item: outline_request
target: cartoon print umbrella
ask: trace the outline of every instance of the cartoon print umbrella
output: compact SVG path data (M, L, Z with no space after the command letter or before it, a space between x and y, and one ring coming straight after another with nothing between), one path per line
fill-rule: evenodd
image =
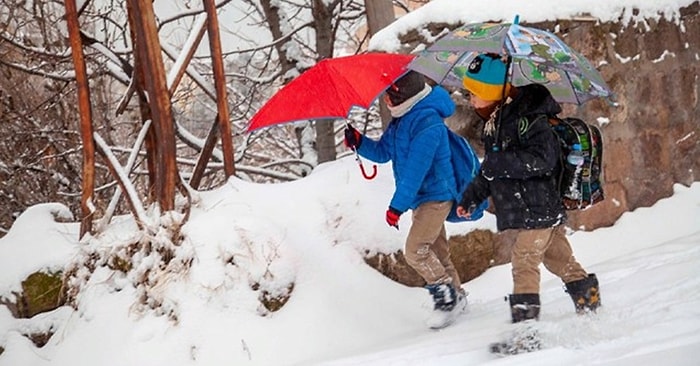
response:
M538 82L547 87L555 99L560 102L582 104L594 98L611 98L612 92L598 72L586 58L571 48L555 35L543 30L519 25L517 16L514 23L480 23L464 25L445 35L424 51L410 63L408 67L423 74L441 84L448 86L463 87L462 78L469 64L480 53L493 53L509 57L509 80L515 87Z
M249 132L260 128L285 123L306 120L326 120L345 119L353 107L369 109L379 95L401 76L408 72L407 65L415 56L411 55L384 53L367 53L327 59L322 60L293 80L277 92L252 118L248 128ZM366 180L376 177L377 167L373 166L373 173L367 174L356 150L353 149L356 160Z
M281 89L253 116L248 127L248 131L273 125L303 120L340 119L346 118L354 106L368 109L381 93L397 79L408 71L407 65L415 56L411 55L384 53L367 53L355 55L325 59L304 72Z

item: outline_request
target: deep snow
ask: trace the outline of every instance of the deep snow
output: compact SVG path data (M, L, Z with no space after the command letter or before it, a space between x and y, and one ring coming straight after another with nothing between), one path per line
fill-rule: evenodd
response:
M675 196L623 215L614 226L589 232L574 232L570 238L578 259L600 278L603 306L596 316L577 316L559 281L543 269L541 329L548 347L540 352L501 359L487 353L486 346L510 330L508 307L503 299L511 289L510 265L497 266L463 286L469 292L470 310L452 326L441 331L428 330L423 322L431 306L427 291L394 283L366 265L361 258L364 252L400 250L410 222L410 215L402 215L399 232L386 226L382 217L393 188L390 165L380 165L379 176L371 182L363 179L354 160L350 157L320 166L312 175L296 182L272 185L254 184L234 179L219 189L201 193L186 226L177 258L192 258L192 267L168 273L155 291L177 316L177 322L136 305L138 292L128 278L103 269L97 270L80 295L78 310L65 307L27 319L15 319L0 305L0 346L5 348L0 365L363 365L588 364L633 365L667 362L676 365L693 365L700 354L700 280L696 274L700 259L700 182L690 187L676 186ZM78 227L75 223L54 223L49 212L62 210L59 204L45 204L29 208L0 242L0 294L7 297L27 274L41 268L57 268L75 258L81 245L76 242ZM265 314L257 300L260 290L281 291L290 283L295 283L289 302L278 312ZM119 246L135 235L128 220L90 244L105 248ZM447 224L450 236L477 228L494 229L494 218L489 214L475 223ZM56 332L44 348L36 348L22 333L48 328ZM251 290L252 283L260 284L258 291Z

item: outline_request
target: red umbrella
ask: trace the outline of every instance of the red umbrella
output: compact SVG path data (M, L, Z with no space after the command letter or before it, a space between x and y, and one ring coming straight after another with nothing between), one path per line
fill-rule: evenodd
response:
M401 54L379 53L366 53L322 60L282 88L252 117L248 131L277 124L306 120L331 119L343 119L347 117L352 107L356 106L368 109L378 96L399 77L408 71L406 67L415 56Z

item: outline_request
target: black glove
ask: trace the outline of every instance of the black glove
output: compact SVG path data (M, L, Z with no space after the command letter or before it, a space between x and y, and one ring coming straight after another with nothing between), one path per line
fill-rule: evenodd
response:
M474 212L477 208L477 205L468 201L463 198L461 202L458 204L457 211L457 215L461 217L463 217L469 219Z
M354 150L358 149L362 141L362 134L356 129L350 125L347 125L344 131L345 135L344 144L349 148Z

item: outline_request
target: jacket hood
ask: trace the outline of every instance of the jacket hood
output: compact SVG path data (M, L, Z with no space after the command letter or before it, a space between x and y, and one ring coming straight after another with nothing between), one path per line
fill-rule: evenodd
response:
M452 115L455 113L456 107L449 94L443 87L437 85L432 87L431 91L428 95L413 106L412 109L416 111L420 109L434 109L443 119Z
M556 102L547 88L540 84L530 84L518 88L518 94L514 99L513 104L517 106L517 111L518 115L527 116L527 115L540 114L555 115L561 113L562 109L558 102Z

